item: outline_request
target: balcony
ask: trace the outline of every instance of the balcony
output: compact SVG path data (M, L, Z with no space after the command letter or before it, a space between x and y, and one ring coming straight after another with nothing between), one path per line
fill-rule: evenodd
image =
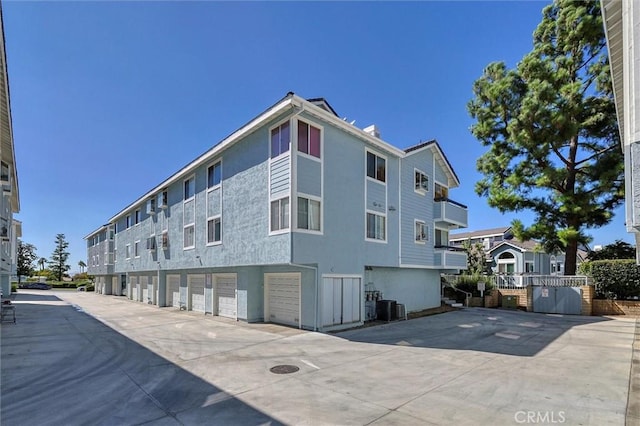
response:
M467 254L464 249L448 246L434 246L434 265L443 269L467 270Z
M468 227L468 215L467 206L446 198L436 198L434 201L434 222L440 226L445 226L450 229L463 228Z

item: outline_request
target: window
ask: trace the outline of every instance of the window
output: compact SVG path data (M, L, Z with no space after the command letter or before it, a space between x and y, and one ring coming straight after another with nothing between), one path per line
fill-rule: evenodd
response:
M130 259L131 257L130 248L130 244L127 244L125 247L125 257L126 259Z
M167 208L168 204L168 192L169 191L165 190L160 194L159 195L158 204L160 208Z
M298 200L298 220L297 227L300 229L305 229L309 230L320 231L320 220L321 216L320 209L320 201L299 197Z
M286 122L281 125L271 130L271 158L274 158L284 153L289 151L290 141L290 126L289 122Z
M117 248L114 248L113 253L113 263L117 263Z
M301 121L298 121L298 150L304 153L315 157L320 158L320 146L321 142L320 133L320 129Z
M208 168L207 179L207 188L213 188L221 183L221 162L217 162Z
M424 245L424 242L428 241L428 230L425 224L425 222L416 220L415 223L415 242L418 243L423 243Z
M209 244L216 243L221 241L221 217L216 217L218 218L209 219L207 223L207 243Z
M448 198L448 188L436 182L434 186L434 199L447 198Z
M277 200L271 202L271 231L276 231L290 228L289 227L289 199L290 198L287 197Z
M367 152L367 176L382 182L386 182L386 168L385 159L374 154L370 152Z
M415 190L418 191L422 192L426 192L428 191L429 183L428 176L423 173L417 170L415 170Z
M162 249L167 249L169 248L169 244L168 233L169 232L165 231L162 234Z
M147 206L146 211L147 209L147 214L151 215L155 214L156 210L156 198L154 197L147 200Z
M526 261L525 264L525 273L533 273L534 271L534 262L528 261Z
M114 239L116 230L115 229L115 225L108 228L108 239L111 241L115 240Z
M184 199L185 201L191 199L195 194L195 181L194 177L192 177L184 181Z
M386 239L386 218L383 216L371 213L367 213L367 239L384 240Z
M126 218L126 227L127 229L131 227L132 223L132 220L131 215L127 215Z
M191 224L184 227L184 238L183 247L186 249L195 247L195 224Z
M141 219L140 212L141 214L140 209L136 209L134 214L135 218L135 225L138 225L140 222L140 217Z
M134 244L134 257L140 257L139 246L139 241L135 241Z
M155 251L156 247L156 239L155 235L153 235L146 239L146 248L151 251Z
M7 182L9 182L9 168L8 164L4 162L0 162L0 181Z

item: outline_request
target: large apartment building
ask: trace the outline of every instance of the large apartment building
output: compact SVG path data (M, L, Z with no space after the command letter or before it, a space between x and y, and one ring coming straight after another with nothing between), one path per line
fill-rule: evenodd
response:
M1 3L0 6L0 121L0 184L1 188L0 203L0 288L4 296L8 296L11 292L11 279L16 273L17 256L16 252L18 240L21 235L21 223L13 217L20 209L18 186L15 157L9 91L9 87Z
M440 273L466 269L466 253L448 249L448 230L467 226L467 207L449 199L449 190L460 185L456 175L436 140L402 150L382 140L375 125L362 130L340 118L325 99L304 99L291 93L106 221L104 225L87 235L89 273L96 276L97 292L122 295L143 303L192 310L252 322L274 322L312 330L324 330L362 323L371 317L370 303L382 298L404 304L407 312L440 306Z

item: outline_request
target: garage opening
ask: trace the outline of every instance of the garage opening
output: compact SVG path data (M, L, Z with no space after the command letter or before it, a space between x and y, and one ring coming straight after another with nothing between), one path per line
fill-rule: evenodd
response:
M217 315L228 318L237 319L237 276L234 274L215 274L215 290L214 294L215 302L214 304L217 308Z
M187 279L190 297L190 309L196 312L205 313L205 297L204 293L205 285L205 274L199 274L195 275L191 274L187 276Z
M167 306L180 307L180 275L167 275L166 280L167 278Z

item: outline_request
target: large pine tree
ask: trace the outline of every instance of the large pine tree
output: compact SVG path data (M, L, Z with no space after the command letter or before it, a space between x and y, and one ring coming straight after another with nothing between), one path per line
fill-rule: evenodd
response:
M505 212L529 210L535 213L535 222L528 227L514 220L514 229L519 239L539 238L547 250L562 250L566 252L565 271L567 275L575 274L578 245L589 240L585 230L602 226L610 222L613 209L621 203L624 196L623 159L616 119L600 5L598 1L558 0L543 9L543 18L534 33L534 47L513 70L501 62L490 63L473 87L474 97L468 104L468 110L476 122L471 128L473 135L489 150L477 160L477 168L484 176L476 185L476 193L487 198L489 205Z
M49 263L49 268L56 277L58 281L62 281L64 274L71 268L67 263L70 254L67 250L69 244L66 240L64 234L57 234L56 239L55 248L51 256Z

